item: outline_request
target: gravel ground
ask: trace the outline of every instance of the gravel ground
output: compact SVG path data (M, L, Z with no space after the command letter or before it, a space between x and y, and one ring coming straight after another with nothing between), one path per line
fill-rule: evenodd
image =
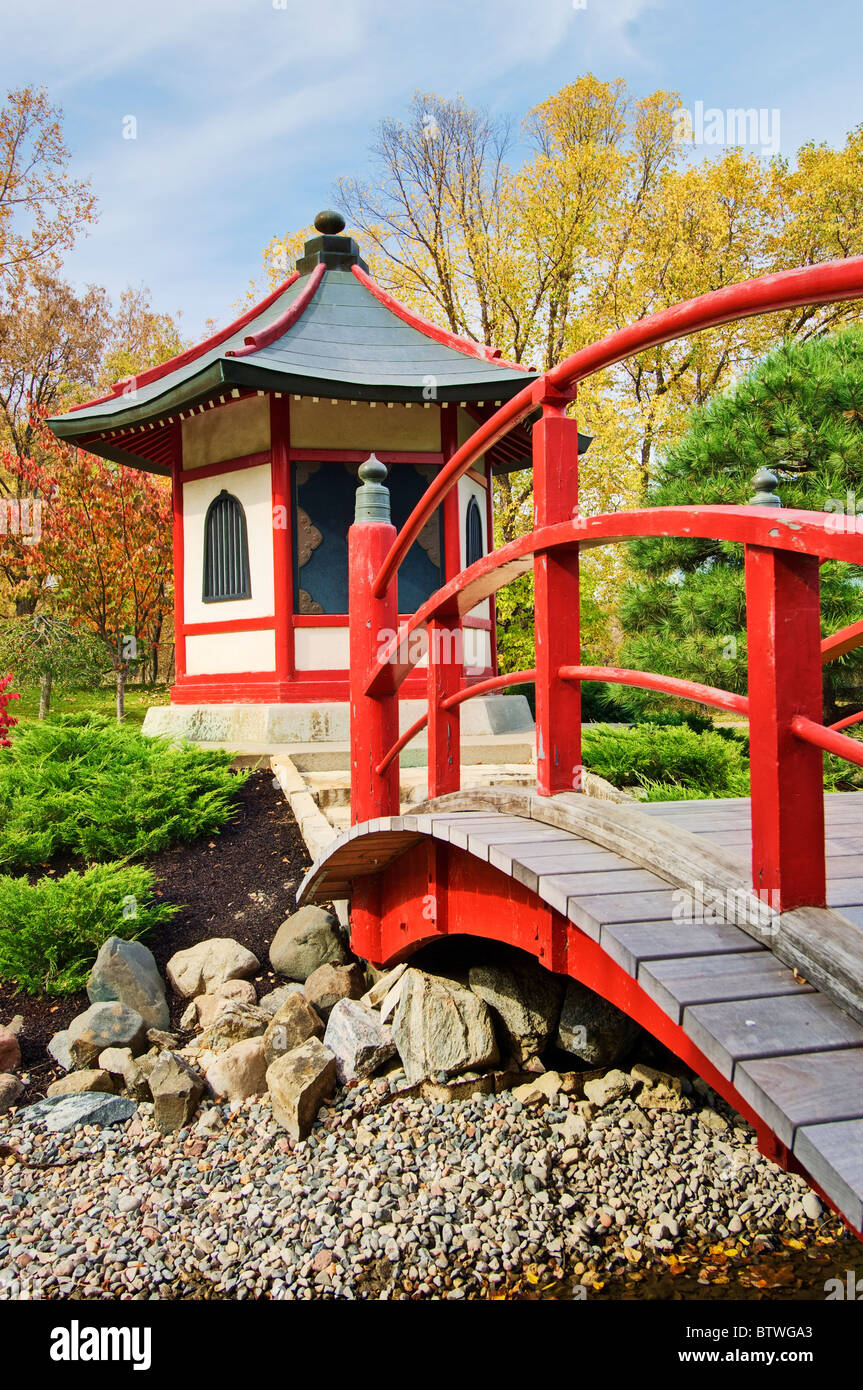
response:
M155 1130L147 1104L124 1126L50 1135L20 1111L0 1120L0 1298L466 1298L502 1297L516 1279L536 1287L566 1277L590 1283L636 1266L646 1269L684 1246L740 1242L754 1255L780 1245L780 1232L816 1240L821 1206L802 1179L784 1173L758 1154L752 1131L728 1110L689 1113L645 1112L627 1096L588 1116L588 1133L573 1143L576 1103L560 1095L552 1108L531 1109L506 1092L442 1105L406 1093L403 1073L342 1090L322 1112L310 1139L294 1145L273 1120L267 1096L237 1109L212 1105L193 1126L165 1138Z

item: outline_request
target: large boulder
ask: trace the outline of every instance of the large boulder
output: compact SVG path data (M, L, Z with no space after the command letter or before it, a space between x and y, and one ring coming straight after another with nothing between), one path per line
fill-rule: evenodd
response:
M23 1083L15 1076L9 1073L0 1073L0 1114L4 1114L12 1107L16 1105L25 1088Z
M188 1008L194 1012L194 1021L202 1029L209 1027L229 1001L250 1005L256 1005L256 990L250 980L242 979L233 979L221 983L206 993L196 996Z
M639 1027L629 1016L588 988L571 979L567 983L556 1036L557 1046L590 1069L614 1065L630 1048L639 1034Z
M0 1072L12 1071L21 1065L21 1051L17 1035L12 1029L6 1026L0 1026Z
M278 1058L269 1066L266 1075L267 1084L271 1097L274 1116L294 1140L304 1139L311 1131L321 1104L334 1092L337 1082L336 1058L317 1038L311 1038L293 1051Z
M104 1127L130 1120L138 1108L133 1101L124 1097L96 1092L84 1092L71 1095L57 1096L38 1102L26 1110L26 1120L41 1123L48 1131L63 1132L82 1126Z
M267 1063L272 1063L276 1058L292 1051L311 1038L321 1039L324 1034L324 1024L316 1010L301 993L288 996L274 1015L264 1034L264 1046Z
M101 1052L110 1047L129 1047L134 1054L144 1051L147 1040L147 1026L138 1012L119 1002L100 1002L91 1005L86 1011L71 1021L68 1031L68 1049L74 1068L85 1068L98 1058Z
M501 1020L506 1036L512 1060L521 1063L540 1053L557 1027L565 986L563 981L526 957L506 964L480 964L469 969L470 989L483 1000Z
M391 1030L382 1023L378 1013L357 1000L344 998L335 1003L330 1013L323 1042L336 1057L337 1073L340 1082L371 1076L395 1055L396 1050Z
M171 1052L162 1052L149 1074L149 1084L154 1104L154 1123L163 1134L171 1133L189 1124L205 1090L203 1078L181 1056Z
M89 1092L114 1094L115 1088L110 1073L100 1068L73 1071L49 1085L46 1094L51 1097Z
M327 1019L334 1005L341 999L359 1000L365 990L365 978L361 966L355 962L348 965L325 964L319 967L306 979L304 991L306 998L323 1018Z
M206 1049L218 1053L242 1040L262 1035L270 1023L270 1016L257 1006L243 1003L233 1000L226 1000L213 1021L201 1034L196 1044L201 1050Z
M170 1024L170 1016L163 983L152 954L141 942L124 940L113 935L102 944L87 983L87 992L91 1003L118 1001L135 1010L144 1020L148 1028L166 1029Z
M490 1011L485 1003L470 990L452 981L410 968L398 983L401 989L391 1031L410 1085L443 1072L449 1075L494 1064L499 1058Z
M210 938L190 948L175 953L168 962L166 972L172 987L181 997L193 998L231 979L248 978L260 972L260 963L253 954L231 938Z
M226 1098L233 1106L250 1097L263 1094L267 1091L267 1061L262 1037L253 1037L236 1043L218 1056L206 1071L206 1081L214 1096Z
M282 922L271 944L269 953L272 966L277 973L291 980L305 982L320 966L331 963L342 964L349 959L336 918L330 913L316 906L310 905L302 908Z

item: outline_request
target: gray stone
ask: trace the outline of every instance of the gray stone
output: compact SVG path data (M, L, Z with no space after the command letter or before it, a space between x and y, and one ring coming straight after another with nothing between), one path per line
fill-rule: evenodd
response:
M187 1014L192 1011L192 1021L188 1026L198 1026L204 1030L211 1025L228 1002L234 1002L256 1006L256 991L251 981L243 979L232 979L216 985L212 990L197 996L188 1007Z
M469 972L469 986L499 1017L505 1029L513 1061L524 1062L544 1049L558 1023L565 986L562 980L526 958L523 962L508 964L482 964L472 967Z
M45 1099L28 1108L25 1113L27 1119L39 1122L49 1131L62 1132L86 1125L105 1127L131 1119L137 1108L134 1102L126 1098L97 1092L86 1092Z
M148 1028L168 1028L170 1016L163 983L152 954L141 942L124 940L114 935L105 941L100 949L87 983L87 992L91 1003L117 1001L136 1011L144 1020Z
M189 1123L195 1112L205 1089L202 1077L182 1057L170 1052L162 1052L149 1074L149 1084L154 1104L154 1124L163 1133L171 1133Z
M292 1051L311 1038L324 1038L324 1024L316 1010L301 993L289 995L274 1015L264 1034L264 1047L267 1063L272 1063L276 1058Z
M69 1029L58 1031L47 1044L47 1050L61 1068L68 1071L75 1065L70 1050Z
M15 1106L24 1090L24 1085L17 1077L9 1073L0 1073L0 1114L6 1113L11 1107Z
M391 1030L382 1023L378 1014L357 1000L343 998L332 1007L323 1041L336 1057L337 1072L340 1082L371 1076L396 1054Z
M810 1191L805 1194L802 1200L802 1205L803 1211L808 1219L815 1221L820 1220L823 1213L822 1205L819 1199L815 1193Z
M316 906L310 905L302 908L282 922L270 947L269 955L273 969L279 974L296 981L305 982L321 965L346 963L348 956L336 919L332 914Z
M293 1051L278 1058L268 1067L266 1078L271 1098L274 1117L296 1141L303 1139L311 1132L321 1103L335 1092L337 1081L336 1057L317 1038L311 1038Z
M409 1084L432 1078L440 1071L449 1075L494 1064L499 1058L490 1011L479 997L456 982L410 968L398 983L400 995L393 1019L392 1032Z
M231 999L224 1001L213 1022L202 1033L197 1041L197 1047L220 1053L240 1040L263 1035L270 1022L270 1016L256 1005L245 1004Z
M260 963L252 953L231 938L210 938L188 949L178 952L169 960L166 971L171 987L182 997L191 998L208 991L227 980L251 977L260 971Z
M258 1002L259 1006L273 1016L292 993L304 996L304 985L298 982L290 982L275 988L262 996Z
M46 1094L51 1097L88 1092L113 1094L116 1089L109 1073L100 1068L73 1071L49 1085Z
M557 1046L577 1058L588 1067L610 1066L617 1062L633 1044L639 1033L639 1026L623 1012L594 992L573 980L568 980L561 1010L556 1039Z
M71 1022L68 1032L69 1051L75 1067L87 1067L108 1047L129 1047L133 1054L143 1051L146 1041L146 1026L139 1013L120 1002L102 1002L94 1004Z
M355 962L347 965L326 964L319 967L307 978L304 988L305 997L325 1021L328 1017L333 1007L341 999L358 1000L365 990L365 979L361 966Z

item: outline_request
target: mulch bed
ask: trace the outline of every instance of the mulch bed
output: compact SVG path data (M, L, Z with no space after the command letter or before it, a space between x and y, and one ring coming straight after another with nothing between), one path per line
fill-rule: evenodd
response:
M311 861L290 808L269 771L253 772L239 792L236 819L215 836L157 854L145 862L155 875L157 895L181 908L171 922L145 940L163 975L170 956L211 936L232 937L253 952L261 962L265 974L257 982L261 994L277 982L269 970L268 948L281 921L296 909L296 892ZM22 1068L31 1078L21 1102L26 1103L44 1096L47 1086L61 1074L46 1050L50 1038L90 1005L85 992L63 997L13 994L0 985L0 1022L7 1023L17 1014L23 1015ZM167 990L172 1029L179 1030L179 1020L188 1002Z

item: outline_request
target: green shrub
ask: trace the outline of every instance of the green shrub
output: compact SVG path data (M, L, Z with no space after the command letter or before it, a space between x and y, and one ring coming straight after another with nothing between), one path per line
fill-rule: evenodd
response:
M146 738L101 716L71 715L30 727L14 739L12 750L0 760L0 867L24 869L47 862L56 855L81 856L89 862L143 857L175 844L189 842L220 829L234 815L234 801L242 778L230 773L230 754L169 744L166 740Z
M723 737L715 730L697 732L686 725L644 725L620 729L599 726L585 729L583 736L583 759L587 767L619 788L637 786L646 789L649 799L680 799L688 790L692 796L712 797L748 795L748 771L743 744L739 739Z
M129 940L146 935L152 928L169 920L178 908L153 901L153 876L145 867L125 864L97 865L83 873L71 872L57 879L45 875L32 885L23 878L0 876L0 981L26 993L58 995L72 994L83 987L102 943L113 934Z

